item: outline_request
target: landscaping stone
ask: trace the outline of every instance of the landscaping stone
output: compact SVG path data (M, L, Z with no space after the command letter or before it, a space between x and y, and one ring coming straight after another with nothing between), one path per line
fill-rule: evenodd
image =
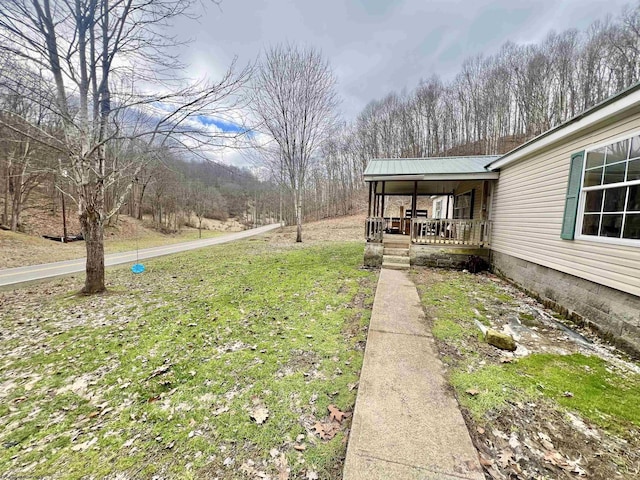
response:
M510 351L515 351L517 347L516 343L512 336L492 329L488 329L485 334L485 339L489 344L494 346L500 349Z

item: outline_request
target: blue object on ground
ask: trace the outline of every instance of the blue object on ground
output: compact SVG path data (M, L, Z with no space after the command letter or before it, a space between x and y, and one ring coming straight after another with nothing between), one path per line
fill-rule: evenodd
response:
M135 274L139 274L144 272L145 270L145 268L143 264L137 263L131 267L131 271Z

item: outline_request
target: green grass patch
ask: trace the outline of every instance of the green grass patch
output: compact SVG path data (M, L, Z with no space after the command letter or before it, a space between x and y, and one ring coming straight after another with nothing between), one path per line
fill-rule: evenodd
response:
M489 296L496 302L507 302L512 299L500 293L493 284L485 284L479 285L468 282L465 276L456 272L444 272L442 281L427 285L419 285L418 288L423 305L430 313L433 321L432 332L437 339L444 341L459 340L465 337L478 335L474 322L474 318L484 324L489 324L485 316L486 310L484 303L480 300L480 296Z
M40 478L78 478L89 473L97 478L120 473L130 477L208 478L213 473L221 478L237 478L240 466L249 461L259 470L278 476L270 451L274 448L285 455L293 476L313 469L322 478L334 478L345 451L344 431L328 442L307 436L303 453L293 449L293 442L314 421L326 416L329 403L347 411L353 408L361 364L376 275L361 269L362 247L358 242L309 247L275 249L266 243L245 241L147 261L147 273L135 277L125 268L109 270L108 281L115 286L108 295L94 297L64 295L50 298L46 304L16 309L1 306L2 328L18 332L37 321L37 329L3 345L0 383L11 384L0 410L0 471ZM248 416L255 402L260 402L270 411L268 420L260 426Z

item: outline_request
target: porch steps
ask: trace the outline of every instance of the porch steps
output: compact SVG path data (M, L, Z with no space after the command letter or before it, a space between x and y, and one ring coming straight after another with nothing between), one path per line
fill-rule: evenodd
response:
M407 248L393 248L387 247L385 244L383 252L383 255L398 256L404 257L409 256L409 249Z
M404 249L408 250L409 248L410 243L409 242L405 242L392 240L384 240L383 243L385 249L390 249L388 248L397 249Z
M407 250L407 255L383 255L383 260L382 267L385 268L399 270L408 270L410 267L410 261Z
M394 235L383 235L383 260L382 267L385 268L399 270L408 270L410 267L409 253L410 243L410 236Z

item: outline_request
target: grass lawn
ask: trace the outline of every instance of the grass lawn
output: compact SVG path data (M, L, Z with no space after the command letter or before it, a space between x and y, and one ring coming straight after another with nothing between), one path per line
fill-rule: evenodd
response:
M299 248L275 247L259 238L145 262L148 272L136 277L125 268L108 270L109 294L87 298L69 293L80 288L80 279L51 282L0 293L0 472L10 478L153 478L335 478L339 477L346 448L348 418L339 424L328 417L330 404L345 413L353 409L375 285L376 274L361 269L362 243L338 243ZM318 425L327 427L320 439Z
M544 307L494 276L422 269L414 272L414 277L450 382L462 407L474 443L483 457L486 471L496 478L562 478L587 474L589 478L639 478L640 472L640 377L638 365L616 354L593 338L594 346L587 348L569 340L562 329L554 328L554 322L543 321L539 313ZM519 341L525 352L514 356L485 343L475 320L499 330L506 325L515 325L522 336Z

